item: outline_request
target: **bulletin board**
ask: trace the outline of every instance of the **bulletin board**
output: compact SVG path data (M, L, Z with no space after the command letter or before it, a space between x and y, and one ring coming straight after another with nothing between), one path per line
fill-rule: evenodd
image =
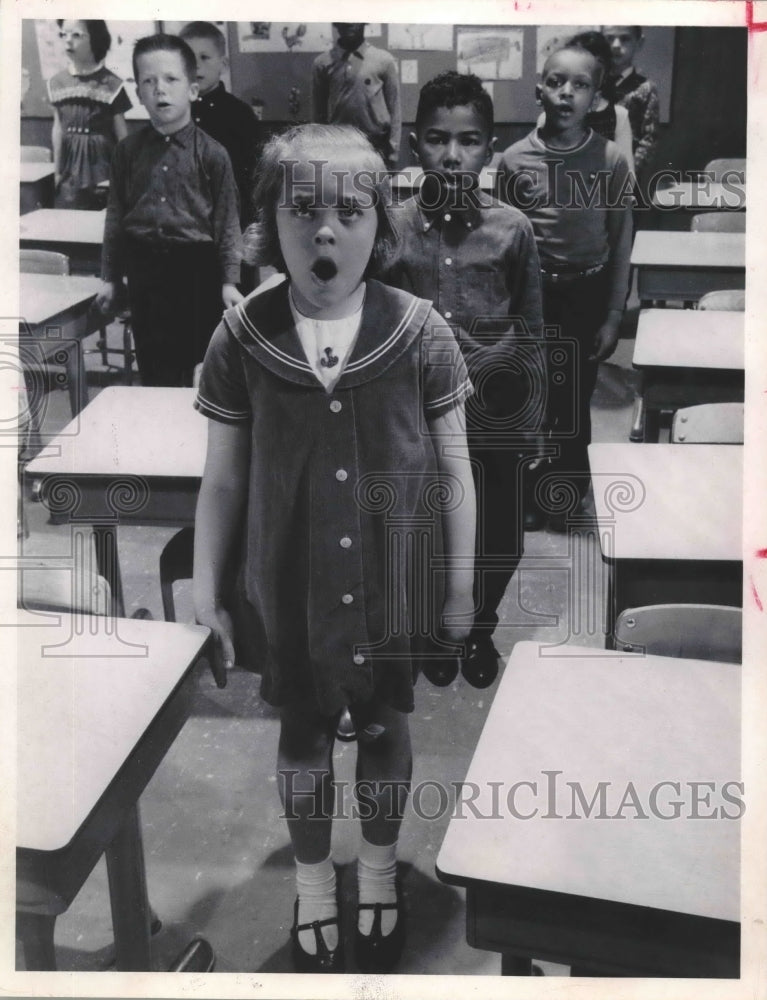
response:
M446 68L474 72L482 79L493 98L497 122L534 122L539 114L534 95L538 69L546 53L570 35L595 25L541 26L519 25L482 26L466 25L370 24L365 30L371 44L387 49L397 59L400 74L403 122L413 122L421 85ZM225 81L234 94L253 106L265 121L308 121L311 117L311 76L314 59L332 44L333 32L329 22L216 22L227 36L231 79ZM49 26L56 23L25 20L22 24L22 71L25 77L22 116L51 117L44 81L61 55ZM658 85L662 123L669 120L674 54L674 27L645 27L645 42L637 65ZM107 64L126 81L135 106L128 116L141 117L144 111L135 101L129 53L134 39L162 28L176 27L182 22L107 22L115 40Z
M473 72L483 80L493 97L497 122L534 122L540 110L534 101L540 50L552 48L579 30L598 27L593 25L543 26L504 25L500 26L455 25L378 24L367 26L366 34L372 44L387 49L399 62L403 122L414 122L420 87L435 74L448 69ZM262 116L267 121L305 121L311 118L311 71L315 57L329 45L332 34L331 24L307 23L240 22L229 25L231 70L234 90L244 101L263 103ZM674 27L647 27L639 67L658 85L663 123L669 120L674 54Z

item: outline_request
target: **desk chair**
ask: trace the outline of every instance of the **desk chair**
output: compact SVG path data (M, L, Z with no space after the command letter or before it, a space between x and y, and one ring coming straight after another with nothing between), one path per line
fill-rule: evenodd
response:
M746 158L718 158L708 162L704 168L705 173L711 175L714 182L721 183L725 177L729 175L729 179L733 180L732 173L738 173L745 184L746 176Z
M52 152L48 147L36 146L20 146L20 162L34 162L51 163L53 159Z
M101 325L96 351L89 350L84 353L100 353L102 366L110 370L120 371L119 366L112 365L109 360L109 354L116 354L122 357L123 361L122 368L123 384L127 386L132 385L133 371L133 363L135 358L132 337L131 315L130 310L127 306L117 312L114 318L115 322L122 326L122 348L109 347L107 339L106 325Z
M744 404L735 402L715 403L701 404L677 410L673 417L670 438L671 443L704 444L744 444Z
M71 413L74 418L78 411L78 380L84 376L84 366L78 350L66 351L66 360L63 365L46 356L42 364L36 362L28 351L21 350L21 355L24 372L30 399L29 413L31 434L39 438L40 430L36 397L41 389L46 393L55 388L68 387ZM20 249L19 254L19 273L46 274L66 276L70 273L69 259L66 255L53 251L38 249Z
M717 311L737 311L741 312L745 311L745 290L719 290L706 293L698 300L697 309Z
M746 229L746 212L715 211L696 214L692 216L690 228L691 232L712 232L745 233Z
M712 605L679 604L646 606L626 609L617 618L614 633L614 644L616 649L626 652L645 652L649 654L732 663L742 663L742 609L735 607Z

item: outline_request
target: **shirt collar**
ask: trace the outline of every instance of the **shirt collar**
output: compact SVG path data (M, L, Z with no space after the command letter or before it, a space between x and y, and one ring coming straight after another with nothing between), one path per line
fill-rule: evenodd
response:
M361 60L363 60L366 52L370 45L371 44L365 39L360 46L353 50L344 49L336 43L333 47L333 51L334 57L338 60L347 59L352 56L355 56Z
M195 103L204 103L213 106L216 99L220 98L227 91L223 81L219 81L218 85L205 95L200 95Z
M455 208L448 205L424 205L421 199L421 191L419 186L415 199L424 233L436 225L440 229L445 222L449 223L454 220L468 230L477 229L482 222L482 209L489 207L492 203L492 199L481 190L479 186L466 194L467 203L465 207Z
M81 73L77 70L72 62L68 62L67 71L71 76L78 77L88 77L93 75L100 71L104 66L104 60L101 60L89 71Z
M168 139L173 143L181 146L185 148L191 143L196 126L193 120L181 129L169 136L163 134L150 125L150 127L156 138L161 141Z

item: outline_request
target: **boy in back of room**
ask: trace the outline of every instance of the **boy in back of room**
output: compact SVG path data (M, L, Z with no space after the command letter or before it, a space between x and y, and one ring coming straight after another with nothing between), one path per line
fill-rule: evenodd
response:
M224 147L229 154L240 199L240 218L243 229L252 222L251 193L255 180L254 174L261 137L260 123L249 106L226 89L221 77L228 64L225 37L217 25L204 21L193 21L183 27L179 35L191 48L196 58L199 95L192 105L192 117L195 123Z
M638 180L645 188L653 163L658 140L659 124L659 100L656 84L638 71L633 64L644 43L644 38L641 26L604 26L602 32L610 46L612 61L611 72L603 86L605 96L617 105L625 107L628 112L633 138L635 168Z
M325 124L347 124L355 126L366 136L391 170L397 168L401 131L400 91L397 62L389 52L371 45L364 38L365 23L332 23L337 33L337 42L330 50L319 55L314 63L312 73L312 93L313 121Z
M243 299L235 284L240 278L240 235L237 193L229 157L224 148L193 123L190 108L198 93L195 56L183 39L158 33L138 40L133 51L133 66L139 100L147 109L151 123L118 144L113 157L102 261L103 286L96 301L106 315L112 312L119 283L127 276L137 361L143 386L191 386L194 367L201 361L224 307L231 307Z
M558 329L561 339L550 344L547 426L558 452L549 469L556 474L557 490L571 499L571 510L548 515L548 528L555 531L566 531L568 514L582 513L590 481L587 448L591 439L590 401L596 385L598 364L615 350L628 289L632 227L633 187L628 165L615 144L592 131L584 122L598 95L604 72L593 53L572 40L547 58L536 92L545 112L545 123L503 153L498 181L501 195L524 211L532 223L540 256L545 326Z
M493 101L476 75L446 71L425 84L419 96L415 133L410 135L411 148L426 174L417 194L394 213L401 240L399 258L383 278L388 283L434 302L435 308L450 323L459 343L476 393L466 403L468 444L477 493L477 523L475 615L462 670L464 677L476 687L487 687L497 676L498 654L491 637L498 622L498 608L523 552L521 489L524 463L538 453L537 437L543 408L542 327L539 263L532 227L524 214L479 190L479 173L492 159L494 118ZM424 674L436 684L449 684L458 668L437 669L424 664Z

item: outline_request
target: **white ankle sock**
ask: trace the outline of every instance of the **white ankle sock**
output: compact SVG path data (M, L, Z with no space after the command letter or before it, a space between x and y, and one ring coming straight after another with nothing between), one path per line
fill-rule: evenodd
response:
M330 854L327 859L315 864L307 864L296 861L296 884L299 901L298 912L298 924L337 917L338 913L336 894L336 875ZM316 940L314 929L299 932L299 942L302 949L309 954L317 954ZM319 929L329 950L333 951L338 945L338 927L331 925L327 925Z
M396 843L382 846L371 844L362 838L358 862L359 903L396 903ZM381 932L383 936L390 934L397 922L397 912L393 908L381 911ZM366 936L371 933L375 911L371 909L363 909L359 911L358 924L359 931Z

